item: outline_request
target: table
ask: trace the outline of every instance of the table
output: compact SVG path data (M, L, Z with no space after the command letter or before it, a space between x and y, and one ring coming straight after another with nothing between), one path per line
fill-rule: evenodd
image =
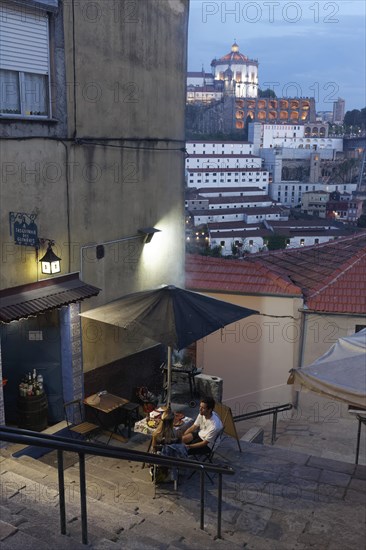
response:
M149 418L145 417L145 418L135 423L134 427L134 431L140 433L147 435L152 436L152 435L156 428L152 428L148 426L147 421L148 423ZM176 432L180 431L183 433L189 427L193 424L193 419L189 417L185 416L182 420L183 421L181 425L173 428ZM152 443L152 439L150 439L147 451L145 452L150 452ZM143 463L142 468L145 468L145 463Z
M109 443L111 438L119 434L119 425L121 422L121 413L125 410L125 418L128 418L131 406L131 402L124 398L112 394L108 392L99 392L84 399L84 404L92 409L99 424L110 432L110 436L108 442ZM110 431L102 417L101 413L113 417L113 431ZM117 439L122 439L121 433ZM130 423L129 426L129 437L130 435ZM133 405L139 406L136 404L132 404Z
M151 436L155 430L155 428L153 428L149 427L147 423L148 419L146 416L145 418L135 423L134 427L134 431L140 433ZM177 431L181 431L183 432L189 427L193 424L193 419L189 417L185 416L182 420L183 422L181 425L174 428Z

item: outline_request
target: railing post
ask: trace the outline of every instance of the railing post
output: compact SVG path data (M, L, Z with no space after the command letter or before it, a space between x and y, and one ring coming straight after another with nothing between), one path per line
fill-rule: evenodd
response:
M85 453L79 452L79 467L80 489L80 500L81 512L82 534L82 544L88 544L87 523L87 515L86 492L85 467Z
M200 503L201 507L200 512L200 529L204 531L204 488L205 490L204 484L205 486L204 480L205 476L205 472L204 468L200 470Z
M218 487L218 507L217 528L217 538L221 540L221 529L222 509L222 474L220 473L217 475L219 476Z
M276 435L277 417L277 409L273 414L272 432L271 444L273 445L276 439Z
M359 460L360 441L361 433L361 429L362 417L358 415L357 414L358 424L357 438L356 449L356 453L355 464L358 464Z
M59 492L60 522L60 526L61 534L66 535L66 520L65 497L65 488L64 479L63 456L63 451L59 449L57 451L58 477Z

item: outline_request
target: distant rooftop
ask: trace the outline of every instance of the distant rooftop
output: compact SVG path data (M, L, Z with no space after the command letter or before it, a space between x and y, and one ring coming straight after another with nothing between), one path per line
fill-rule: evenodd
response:
M366 230L351 237L342 238L314 246L248 255L244 260L228 260L221 258L194 256L186 256L186 287L195 290L234 293L272 295L303 295L305 304L310 310L333 313L366 314Z

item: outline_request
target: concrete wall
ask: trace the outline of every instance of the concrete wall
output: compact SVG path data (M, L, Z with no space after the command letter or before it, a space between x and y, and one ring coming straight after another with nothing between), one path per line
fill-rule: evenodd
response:
M109 0L99 3L82 0L75 3L75 26L72 20L72 14L68 5L68 16L65 20L66 71L69 88L73 90L72 82L76 81L75 97L71 93L68 99L69 119L69 136L73 135L75 128L74 119L76 110L76 130L79 137L153 138L184 139L184 123L182 116L185 103L186 40L188 13L188 0L144 0L132 3L127 0L116 2Z
M267 316L253 315L207 337L197 343L197 366L203 369L203 373L223 378L223 401L232 408L234 416L268 407L272 404L290 403L293 389L287 385L288 373L290 369L297 365L299 345L300 314L298 310L302 303L300 299L257 296L246 296L222 294L212 294L214 297L246 307L252 308Z
M1 151L2 172L1 181L1 289L43 279L33 248L15 245L9 229L9 211L35 213L39 236L55 240L55 252L62 258L61 274L80 271L85 281L102 289L99 296L82 303L82 310L101 305L127 293L168 283L184 286L184 121L188 0L127 1L95 3L84 0L75 3L75 24L70 2L64 4L63 22L64 26L68 129L62 139L48 139L44 134L30 131L30 122L18 123L16 137L21 126L22 139L13 140L12 124L2 121L3 136L7 126L9 139L3 140ZM136 350L136 343L121 342L112 330L102 327L102 338L95 336L94 328L83 322L84 368L89 370L123 357ZM142 239L122 240L130 236L136 237L138 228L152 226L162 230L144 247ZM106 245L104 258L97 260L95 246L109 241L117 241Z

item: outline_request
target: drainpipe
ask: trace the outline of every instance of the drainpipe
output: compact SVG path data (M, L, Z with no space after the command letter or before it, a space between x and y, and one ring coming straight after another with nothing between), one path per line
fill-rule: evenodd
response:
M297 368L301 369L303 365L304 352L305 344L305 338L307 323L307 318L306 313L304 310L301 312L300 335L300 340L298 357ZM294 404L294 408L297 409L299 404L299 391L296 391L295 395Z

